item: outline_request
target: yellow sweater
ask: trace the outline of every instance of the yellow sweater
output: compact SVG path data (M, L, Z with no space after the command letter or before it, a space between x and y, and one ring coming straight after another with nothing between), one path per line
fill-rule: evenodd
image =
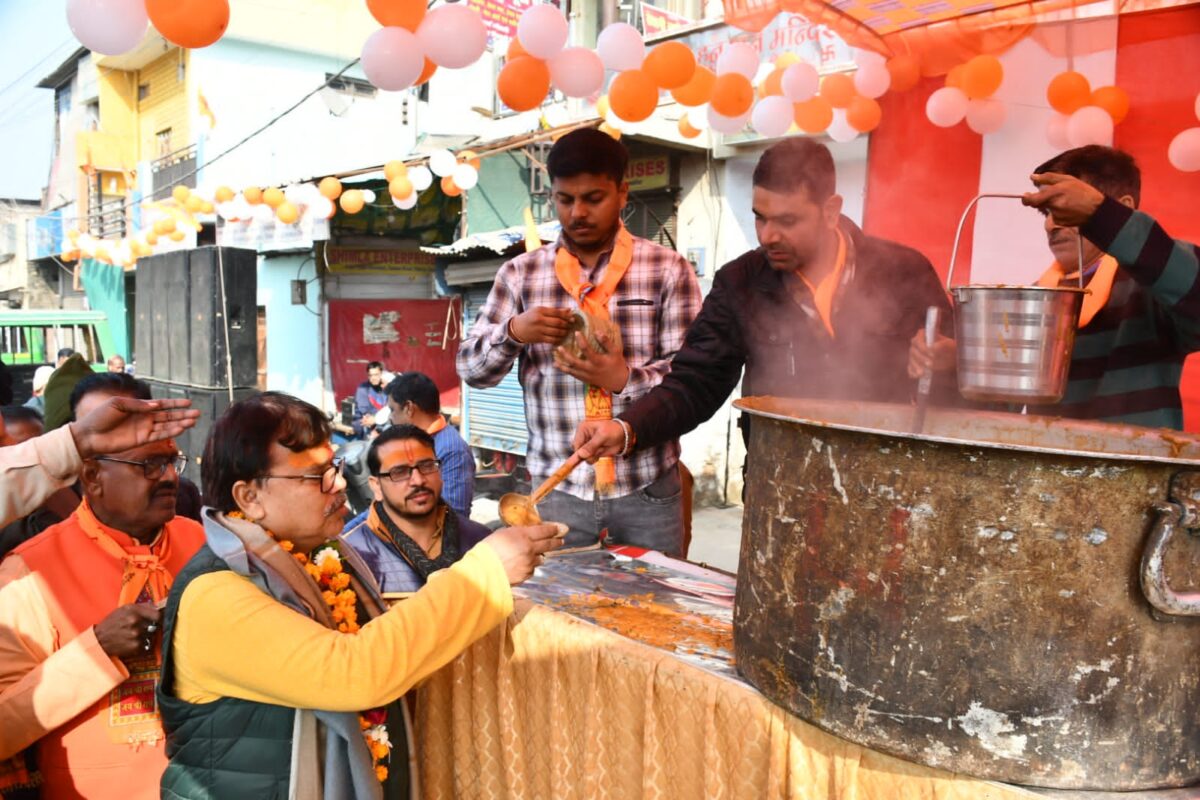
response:
M339 711L360 711L385 705L443 666L512 613L512 593L499 558L488 545L473 547L458 563L433 575L425 587L351 635L336 632L276 601L245 578L227 570L203 575L190 582L181 599L173 643L176 696L197 705L228 697L292 707Z

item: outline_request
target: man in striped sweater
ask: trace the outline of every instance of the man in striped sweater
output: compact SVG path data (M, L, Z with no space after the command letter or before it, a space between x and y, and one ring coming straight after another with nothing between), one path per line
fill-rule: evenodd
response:
M1066 151L1039 166L1031 178L1039 190L1026 194L1022 202L1045 213L1048 243L1055 261L1037 283L1044 286L1077 285L1078 237L1083 236L1084 281L1089 293L1084 302L1070 367L1068 388L1060 404L1035 410L1046 414L1174 429L1184 427L1179 385L1185 356L1200 349L1200 250L1191 243L1173 239L1147 214L1139 210L1141 172L1130 154L1108 147L1091 145ZM953 343L936 345L932 354L915 338L909 368L919 372L932 357L936 368L953 368Z

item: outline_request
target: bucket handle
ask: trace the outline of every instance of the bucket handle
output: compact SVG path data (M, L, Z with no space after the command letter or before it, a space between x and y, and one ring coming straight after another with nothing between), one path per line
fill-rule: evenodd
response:
M1172 480L1169 502L1157 503L1153 506L1157 518L1143 552L1140 571L1140 585L1144 595L1153 608L1166 615L1190 617L1200 616L1200 592L1175 592L1168 584L1165 573L1164 558L1167 547L1179 528L1183 528L1195 536L1200 525L1200 514L1193 502L1200 501L1200 472L1187 472L1176 475Z
M1024 199L1022 194L1000 193L982 193L975 196L967 205L959 221L955 236L947 275L946 284L947 292L951 289L952 279L955 267L962 232L970 212L981 199L990 198ZM1083 260L1082 237L1077 235L1079 288L1083 290Z

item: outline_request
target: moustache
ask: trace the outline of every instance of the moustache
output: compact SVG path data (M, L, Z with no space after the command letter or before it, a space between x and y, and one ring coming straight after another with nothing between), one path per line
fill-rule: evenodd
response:
M347 498L345 494L340 494L337 497L333 505L328 508L324 513L324 517L327 518L343 510L347 504Z
M432 497L434 493L430 490L426 489L418 489L408 494L405 500L413 500L427 496Z

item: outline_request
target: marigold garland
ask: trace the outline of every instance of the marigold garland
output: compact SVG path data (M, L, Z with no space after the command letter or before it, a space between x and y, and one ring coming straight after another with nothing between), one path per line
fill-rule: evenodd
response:
M357 619L357 595L350 587L350 575L344 571L341 555L335 542L327 542L320 545L309 555L294 552L294 542L280 539L272 532L263 528L267 535L275 541L282 550L291 554L318 586L324 601L330 609L331 617L340 633L355 634L360 628ZM359 721L377 779L381 783L387 779L389 769L382 762L390 758L391 744L386 725L387 712L383 707L363 712L359 715ZM242 512L236 511L227 514L232 518L248 520Z

